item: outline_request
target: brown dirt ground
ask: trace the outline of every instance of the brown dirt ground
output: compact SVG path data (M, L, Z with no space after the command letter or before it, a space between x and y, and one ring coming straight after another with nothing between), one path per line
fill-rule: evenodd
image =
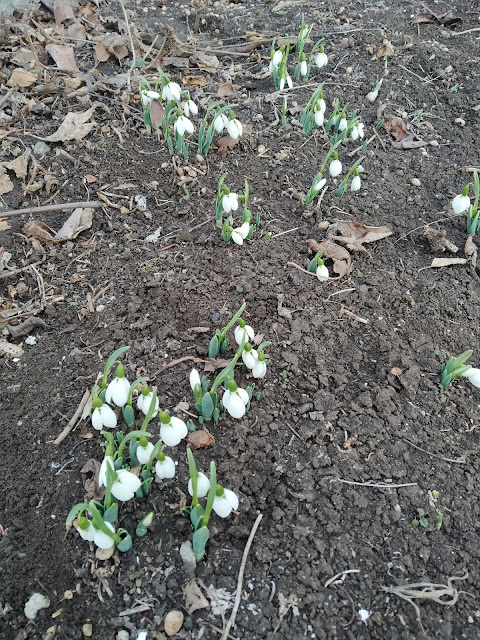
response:
M98 88L83 98L68 98L51 60L45 71L57 88L55 94L21 90L36 106L22 115L19 101L6 102L1 146L7 161L36 142L23 128L40 137L50 135L69 111L83 111L97 101L92 132L80 142L54 144L37 162L56 176L60 187L55 203L105 197L132 210L96 209L92 227L73 241L57 245L33 242L21 232L29 216L12 218L0 241L16 269L34 263L43 283L43 300L32 268L0 281L3 309L17 305L46 322L32 333L39 339L17 360L1 359L2 490L0 497L0 604L9 605L0 617L1 639L81 639L83 625L91 622L95 640L112 639L121 628L133 638L144 628L151 638L163 638L163 618L170 609L183 609L186 620L177 638L220 638L221 617L206 609L187 614L181 591L192 578L233 593L245 542L258 512L264 514L247 562L241 603L232 637L246 639L414 639L422 636L413 606L381 588L420 580L446 584L449 577L469 573L454 607L418 600L427 638L476 638L480 637L479 472L479 392L464 379L441 391L439 369L447 356L474 348L473 364L479 364L478 310L480 303L479 276L471 264L423 271L434 256L422 233L423 225L445 230L462 255L466 237L464 216L454 216L446 205L470 178L460 168L478 164L480 82L478 33L454 34L478 26L478 14L470 2L430 5L438 16L449 8L464 21L450 28L434 24L412 24L411 16L426 10L420 2L245 2L205 7L201 32L194 35L195 9L188 18L178 4L137 2L129 16L136 32L155 32L170 24L181 43L192 37L205 49L240 43L246 30L269 35L296 35L302 11L325 41L330 60L324 74L316 73L309 88L295 86L288 99L304 105L317 81L324 80L327 101L337 98L360 112L370 136L382 102L424 139L438 144L410 150L395 149L383 129L369 147L361 192L338 200L330 189L309 218L301 202L323 157L324 137L318 132L307 139L293 115L284 129L274 118L271 78L263 77L270 49L258 49L246 56L221 56L217 72L164 67L173 79L202 74L208 84L191 95L204 103L229 79L239 88L231 100L248 133L224 159L212 149L206 160L179 176L163 143L144 133L134 77L131 90ZM261 401L238 423L225 416L214 428L215 445L196 454L203 470L214 458L223 483L240 493L240 513L224 521L214 519L207 557L193 577L182 563L178 547L188 536L188 524L176 513L181 491L185 491L186 464L181 446L177 479L155 489L147 503L157 514L152 530L127 553L102 563L72 530L66 538L64 521L71 506L84 496L80 470L89 458L102 459L101 438L83 421L58 448L52 442L74 413L86 388L90 388L109 353L125 343L132 346L125 359L128 377L153 372L162 406L171 410L182 400L192 401L188 385L189 361L167 369L166 364L185 355L204 357L208 336L246 300L246 320L269 340L271 361ZM317 222L339 219L392 227L393 235L354 255L350 275L323 285L286 263L308 264L308 240L325 237ZM262 230L243 248L223 243L213 223L216 182L224 170L236 191L249 180L253 212L262 211ZM383 72L383 62L371 59L386 36L396 48L377 104L367 106L363 99ZM9 172L16 189L3 197L6 208L41 205L50 198L43 190L24 197L22 182ZM52 603L31 624L22 612L26 601L36 590L49 596ZM123 18L119 5L102 3L95 11L109 30ZM75 47L82 76L96 65L91 41ZM148 508L139 502L124 510L125 526L131 526ZM114 61L97 65L97 72L114 79L122 70ZM37 217L58 230L66 212L51 212ZM346 484L338 479L360 482L414 485L387 489ZM410 525L420 507L429 514L428 530ZM8 47L1 57L5 82L13 68ZM150 604L147 612L119 616L140 601ZM137 193L147 197L145 213L130 204ZM37 9L36 22L52 21L46 8ZM332 575L354 569L340 581L325 587ZM356 614L361 607L373 612L365 625ZM145 238L160 228L158 243L145 243ZM444 517L440 531L431 526L440 511ZM342 313L342 307L367 320L366 324ZM356 433L358 439L346 450L343 442ZM297 605L281 610L283 597ZM208 327L208 334L191 331L192 327ZM279 299L292 314L279 313ZM90 309L88 300L104 289Z

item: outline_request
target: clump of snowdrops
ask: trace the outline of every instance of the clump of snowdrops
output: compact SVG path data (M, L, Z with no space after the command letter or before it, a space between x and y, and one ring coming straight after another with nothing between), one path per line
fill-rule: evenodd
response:
M222 238L227 244L231 241L238 245L242 245L245 240L250 240L255 230L260 227L260 214L258 211L254 223L252 220L252 212L248 209L249 191L249 186L247 181L245 181L245 187L243 195L231 191L225 183L226 173L224 173L219 180L217 188L216 209L216 225L222 229ZM234 227L234 215L238 211L240 202L243 206L241 225L239 222Z

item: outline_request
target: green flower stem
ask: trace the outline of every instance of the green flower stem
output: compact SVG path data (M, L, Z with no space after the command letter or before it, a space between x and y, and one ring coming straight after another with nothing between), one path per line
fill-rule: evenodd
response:
M473 184L475 195L475 199L473 207L473 209L478 210L478 206L480 197L480 182L478 172L475 170L473 174L473 178L474 180Z
M221 342L225 336L228 331L233 327L241 316L246 307L246 303L243 303L239 310L236 313L229 322L221 331L219 335L219 342Z
M111 368L115 363L120 356L131 348L129 346L125 346L118 349L110 355L105 365L104 371L102 379L102 390L106 389L107 385L108 374Z
M207 527L210 517L213 505L214 500L216 496L216 469L215 462L211 460L210 471L210 486L206 504L205 511L202 521L202 527Z
M352 165L352 166L347 173L343 181L342 182L346 185L350 176L366 157L365 155L361 157Z
M157 387L153 386L152 389L152 397L149 408L141 427L141 431L146 431L148 425L151 420L153 415L155 412L156 403L157 395Z
M136 380L131 384L126 404L132 406L132 395L134 390L140 386L150 378L146 377L141 377Z
M192 481L192 506L195 507L199 504L198 499L198 491L197 487L198 483L198 473L196 465L193 454L189 447L187 450L187 456L189 468L189 474Z
M214 393L219 386L221 384L228 378L230 377L238 360L241 356L243 352L245 345L247 341L247 337L245 337L241 344L238 348L233 358L227 367L220 372L220 373L215 379L212 386L211 393Z
M159 440L154 447L148 462L145 466L145 469L150 473L152 472L151 471L154 459L159 455L163 444L162 440Z
M137 431L132 431L127 434L123 439L118 449L116 458L122 457L125 447L128 441L134 438L145 437L151 437L151 434L144 430L135 430ZM107 467L108 469L108 464Z
M109 432L102 430L101 433L106 439L109 445L113 448L113 452L115 452L117 448L115 440L113 435Z

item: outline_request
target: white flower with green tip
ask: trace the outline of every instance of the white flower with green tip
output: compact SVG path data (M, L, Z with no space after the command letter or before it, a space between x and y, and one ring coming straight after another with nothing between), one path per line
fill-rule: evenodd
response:
M112 429L117 426L117 418L114 412L110 406L104 403L97 397L93 404L94 409L91 416L92 425L96 430L100 431L104 428Z
M176 120L174 124L174 130L179 136L183 136L187 133L192 134L194 131L194 126L190 119L184 115L180 115Z
M317 277L320 282L324 282L328 280L329 279L329 275L328 268L323 264L317 266L316 273Z
M143 465L148 463L152 454L154 447L153 443L147 442L145 445L139 444L136 450L136 456L139 463Z
M222 199L222 203L223 211L227 214L237 210L239 205L238 201L238 197L237 193L231 192L225 193Z
M181 90L179 85L174 82L170 81L162 88L162 99L168 102L175 101L180 101L181 94Z
M115 541L107 534L100 530L95 529L93 541L95 545L102 549L106 550L111 548L115 545ZM105 526L109 529L115 534L115 529L113 525L108 522L104 522Z
M244 417L246 410L246 406L250 400L249 396L246 390L238 387L233 379L230 379L228 383L228 387L222 398L223 405L228 413L233 417L238 419Z
M228 517L232 511L238 510L239 502L237 495L233 491L224 488L220 485L217 485L216 491L216 495L214 499L212 508L219 517L224 518Z
M243 245L243 242L247 237L250 231L250 225L247 221L239 227L233 229L231 233L231 237L234 243L238 245Z
M105 395L105 399L107 403L113 403L119 407L123 407L127 401L130 389L130 384L126 378L123 365L119 363L116 370L116 376L107 387Z
M162 453L159 453L158 459L155 466L155 472L158 479L170 479L174 478L176 472L175 463L172 458L169 457Z
M229 119L227 125L226 124L227 131L229 135L232 139L237 139L243 135L243 125L238 119L234 118L235 119Z
M150 408L151 403L153 396L153 392L149 391L148 387L143 387L141 393L137 399L137 409L141 411L146 416ZM158 412L159 406L159 402L158 397L156 399L154 412L151 417L156 417Z
M118 501L127 501L133 498L136 492L141 487L141 480L136 475L125 469L116 470L116 478L111 489L112 494Z
M198 472L197 481L197 497L200 498L205 497L208 493L210 486L210 481L208 477L202 472ZM193 496L193 485L191 477L188 483L188 491L191 496Z
M452 207L455 214L460 214L468 210L470 203L470 199L468 195L463 193L456 196L452 201Z
M170 447L177 446L188 433L188 429L185 423L180 419L176 417L171 417L167 412L160 411L159 415L161 423L160 432L160 436L165 445Z

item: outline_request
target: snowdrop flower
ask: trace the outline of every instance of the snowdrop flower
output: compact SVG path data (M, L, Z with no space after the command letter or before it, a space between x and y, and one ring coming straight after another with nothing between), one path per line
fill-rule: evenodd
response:
M346 117L342 113L338 127L338 130L341 131L341 132L346 130L348 126L348 121Z
M225 518L229 516L232 511L236 511L239 506L239 501L237 495L233 491L224 488L220 485L217 485L216 490L216 495L213 502L213 509L219 517Z
M240 319L237 326L235 330L235 340L239 346L245 341L253 340L255 335L254 331L252 327L246 324L246 322L242 319Z
M158 460L155 466L155 472L158 479L169 479L174 478L176 470L175 467L175 463L172 458L169 457L160 452L158 456Z
M115 543L115 541L103 531L95 529L93 541L95 545L102 549L110 549ZM115 534L115 529L113 525L108 522L104 522L105 526L109 529Z
M306 61L305 59L301 61L300 66L300 74L304 77L307 75L308 71L308 66Z
M293 82L290 76L288 74L286 77L282 77L280 81L280 90L283 90L285 86L285 81L288 87L288 88L292 89L293 87Z
M475 387L480 388L480 369L478 368L470 367L467 371L462 374L462 376L468 378L469 380Z
M208 477L202 472L198 472L197 479L197 497L200 498L205 497L208 493L210 486L210 481ZM193 496L193 485L191 477L188 484L188 491L191 496Z
M86 541L93 542L96 530L94 527L92 522L87 518L83 516L80 516L77 521L76 528L81 537Z
M308 26L306 26L300 31L299 38L299 39L303 40L307 37L309 33L309 29Z
M148 110L153 100L157 100L160 99L160 94L155 91L142 89L140 92L141 101L144 109Z
M245 346L244 350L242 354L242 359L246 367L250 370L254 368L258 361L258 354L257 350L253 349L249 343L247 342Z
M189 98L189 99L182 103L182 108L188 119L191 113L194 117L198 114L198 108L195 102Z
M238 195L233 192L225 192L225 193L222 199L222 206L225 213L228 214L232 211L238 210Z
M201 381L200 376L197 370L195 368L191 371L190 375L189 380L192 391L195 392L197 385L201 386Z
M320 282L324 282L328 280L329 278L329 273L327 267L323 264L317 266L316 273L317 277Z
M181 91L180 87L177 83L169 81L162 89L162 99L168 102L175 101L180 101Z
M267 366L265 361L265 357L263 353L260 353L257 361L255 365L252 369L252 374L254 378L259 379L263 378L266 374Z
M369 92L366 96L366 100L370 103L372 103L377 99L379 91L383 81L383 79L381 79L377 84L372 91Z
M232 240L238 245L243 245L243 241L247 238L250 230L250 225L247 221L240 226L232 230L231 235Z
M102 460L101 466L99 471L98 484L100 486L106 486L107 482L106 476L107 470L107 463L114 471L114 464L113 457L110 453L107 447L107 451L103 461Z
M174 131L180 136L184 136L185 132L192 134L194 131L194 126L190 119L184 115L180 115L176 120L174 124Z
M152 453L154 449L153 443L149 443L146 438L142 437L138 446L136 450L136 456L139 463L143 465L148 463L150 459ZM145 442L143 443L143 439Z
M126 378L123 365L119 363L116 370L116 376L107 387L105 397L107 404L112 402L119 407L123 407L127 401L130 389L130 384Z
M326 183L326 178L321 178L315 182L312 186L313 190L317 193L323 188Z
M316 110L320 110L323 113L325 113L326 109L326 104L324 99L322 98L320 98L316 103L315 108Z
M315 110L314 112L314 116L315 122L317 126L322 126L324 123L324 113L320 110Z
M111 491L113 496L120 501L127 501L134 497L136 491L140 488L141 480L136 475L125 469L121 469L116 472L117 477L112 486Z
M276 50L269 64L269 70L272 74L274 69L278 69L283 57L283 54L281 50Z
M468 195L468 186L463 190L467 193L462 193L456 196L452 201L452 207L456 215L467 211L470 205L470 199Z
M246 406L250 400L248 393L243 389L238 387L233 379L230 379L228 383L228 388L225 392L222 399L223 404L228 413L233 417L238 419L244 416L246 411Z
M357 122L353 127L351 133L351 139L354 141L360 138L364 138L364 124L360 122Z
M101 401L100 398L96 398L93 404L94 408L91 418L92 425L96 430L100 431L104 428L114 429L117 425L117 418L111 407Z
M151 403L153 396L153 392L149 391L148 387L144 386L141 393L138 397L137 402L137 409L141 411L145 416L148 413ZM158 412L159 404L158 396L155 403L155 409L152 417L156 417Z
M228 123L228 119L224 113L221 113L215 118L214 123L214 127L217 132L217 133L221 133Z
M243 135L243 126L240 121L235 118L233 119L229 119L226 126L228 134L231 138L236 139Z
M355 192L356 191L360 190L361 186L361 180L357 169L355 169L355 174L353 180L352 178L351 187L351 191Z
M322 45L318 54L316 54L314 59L315 61L316 66L320 69L326 66L328 62L328 57L325 53Z
M329 171L330 175L333 177L337 177L342 171L342 165L340 161L336 152L334 152L334 158L330 164Z
M188 429L185 423L180 418L172 417L167 413L161 410L159 414L161 423L160 436L166 446L171 446L169 447L177 446L188 433Z

